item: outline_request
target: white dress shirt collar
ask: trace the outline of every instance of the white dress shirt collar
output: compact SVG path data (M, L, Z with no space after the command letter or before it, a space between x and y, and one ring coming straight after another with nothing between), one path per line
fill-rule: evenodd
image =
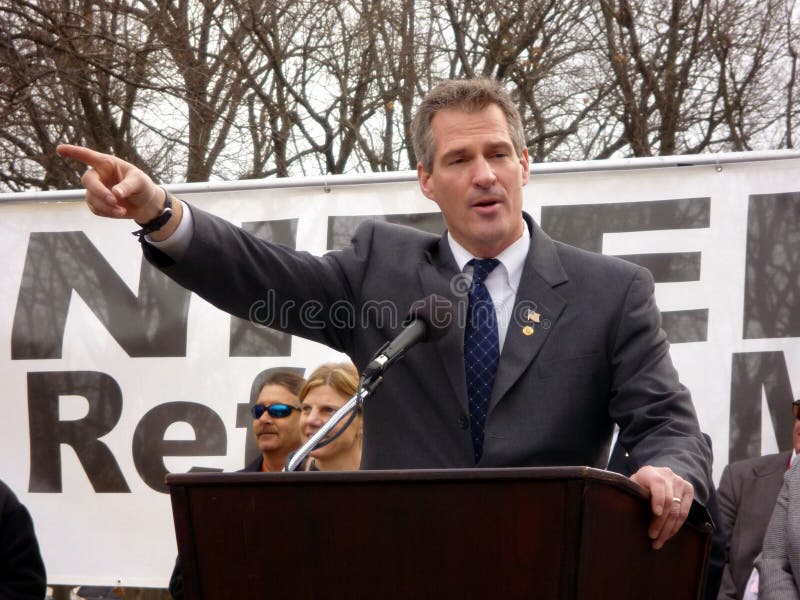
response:
M502 351L508 329L512 316L518 290L530 245L530 232L526 223L522 235L513 243L496 257L501 263L486 277L485 284L493 303L496 314L500 349ZM474 257L454 239L448 233L447 238L450 247L459 269L463 272L469 261Z
M507 281L507 285L516 293L518 289L530 245L531 236L527 223L524 223L522 235L496 257L500 262ZM451 236L448 231L447 238L452 253L460 271L464 271L468 262L475 257Z

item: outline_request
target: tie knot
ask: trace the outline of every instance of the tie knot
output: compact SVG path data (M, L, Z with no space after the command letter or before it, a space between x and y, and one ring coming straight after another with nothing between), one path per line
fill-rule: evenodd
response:
M483 283L486 278L493 269L501 262L495 258L489 259L472 259L466 264L474 266L472 282L475 285Z

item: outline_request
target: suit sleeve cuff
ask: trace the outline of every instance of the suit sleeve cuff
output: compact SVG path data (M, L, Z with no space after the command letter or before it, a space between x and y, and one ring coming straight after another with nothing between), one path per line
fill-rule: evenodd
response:
M182 203L183 215L179 224L175 231L167 238L161 241L153 241L150 236L145 236L145 240L152 246L168 256L174 261L179 261L185 253L192 239L194 229L192 213L188 205L177 198L176 201Z

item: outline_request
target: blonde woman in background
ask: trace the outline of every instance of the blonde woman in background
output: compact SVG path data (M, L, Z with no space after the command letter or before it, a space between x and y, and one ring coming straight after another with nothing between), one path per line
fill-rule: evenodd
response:
M314 370L308 377L299 394L301 412L299 421L300 431L304 442L311 438L331 417L337 410L356 394L358 383L358 374L355 367L350 363L326 363ZM306 463L306 470L333 471L358 470L360 466L363 435L363 421L360 409L353 422L332 442L311 452L310 458ZM332 438L348 422L347 418L329 433L327 439Z

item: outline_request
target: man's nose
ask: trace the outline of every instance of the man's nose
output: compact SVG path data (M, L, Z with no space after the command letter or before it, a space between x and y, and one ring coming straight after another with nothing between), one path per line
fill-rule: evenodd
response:
M490 163L483 157L479 157L474 161L473 182L475 186L483 188L491 187L496 182L496 176Z

